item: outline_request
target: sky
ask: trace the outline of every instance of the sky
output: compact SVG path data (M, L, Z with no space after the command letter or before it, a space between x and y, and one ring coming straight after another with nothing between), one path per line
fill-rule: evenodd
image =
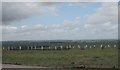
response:
M2 28L2 40L45 40L84 40L93 39L91 40L98 39L117 39L118 37L118 16L117 18L118 13L118 9L117 2L3 2L2 5L2 25L0 25L0 28Z

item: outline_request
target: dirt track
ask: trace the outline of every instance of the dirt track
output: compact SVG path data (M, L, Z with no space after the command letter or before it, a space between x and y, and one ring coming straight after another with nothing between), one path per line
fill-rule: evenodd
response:
M4 64L2 64L2 70L118 70L120 69L116 69L112 68L114 69L110 68L105 68L99 69L101 68L96 68L90 69L92 68L87 68L83 69L85 68L80 68L76 69L75 67L75 69L71 69L59 68L51 68L53 67L50 68L46 67L42 67L32 66L18 65Z
M2 70L69 70L71 69L58 68L51 68L53 67L49 68L47 67L43 67L31 66L19 65L17 65L5 64L2 64Z
M46 68L44 67L31 66L20 65L16 65L6 64L2 64L2 68Z

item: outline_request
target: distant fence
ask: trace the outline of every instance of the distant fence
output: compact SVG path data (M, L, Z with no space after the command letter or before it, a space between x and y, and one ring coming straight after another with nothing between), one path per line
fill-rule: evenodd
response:
M72 40L70 40L66 41L68 40L64 40L62 41L3 41L2 44L2 50L65 50L74 49L78 49L82 50L87 49L98 48L98 49L113 48L120 48L118 45L120 44L120 41L118 40L76 40L78 41Z
M108 45L99 44L101 45L86 45L88 44L84 45L80 46L82 45L61 45L57 46L59 45L55 46L48 46L44 45L40 46L2 46L2 50L63 50L76 49L84 50L85 49L99 48L101 49L110 48L118 48L118 45L116 44L112 45L106 44Z

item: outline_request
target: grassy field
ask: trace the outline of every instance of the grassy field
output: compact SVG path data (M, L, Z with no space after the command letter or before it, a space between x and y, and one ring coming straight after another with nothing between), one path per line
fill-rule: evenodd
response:
M12 51L3 51L3 64L7 63L11 64L15 64L28 65L33 66L50 67L62 67L66 68L77 67L85 66L87 68L109 68L118 67L118 50L114 48L109 49L111 48L103 49L103 50L96 48L98 49L95 48L91 49L82 50L78 49L64 50L55 50L57 51L49 50L51 51L47 50L43 50L45 51L39 50L27 50L19 51L21 50L14 51L16 50Z

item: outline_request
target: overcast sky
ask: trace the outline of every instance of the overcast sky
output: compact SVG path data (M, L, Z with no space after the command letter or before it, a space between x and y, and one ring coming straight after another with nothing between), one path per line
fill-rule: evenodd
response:
M13 2L3 2L2 7L2 25L0 25L0 29L1 27L2 29L3 40L74 40L93 39L117 39L118 37L118 21L117 23L118 17L118 9L117 2L78 2L74 3L66 2L68 3L62 2L64 3L56 2Z

